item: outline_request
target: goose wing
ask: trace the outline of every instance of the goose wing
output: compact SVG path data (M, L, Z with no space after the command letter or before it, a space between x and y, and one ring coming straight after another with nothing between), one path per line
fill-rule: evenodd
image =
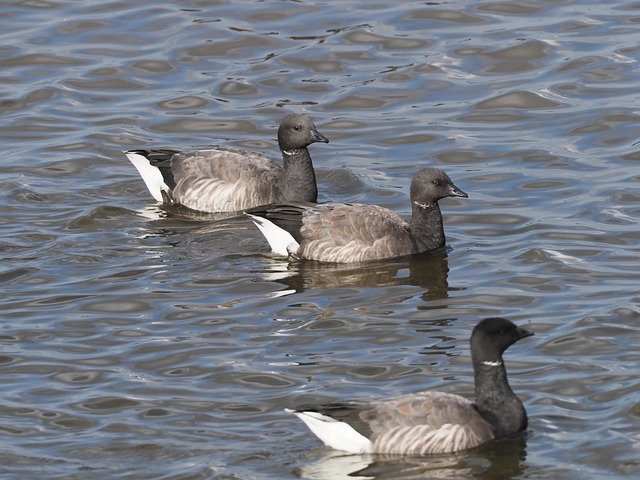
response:
M368 423L372 431L373 452L398 453L418 455L450 453L478 446L494 438L494 433L489 423L484 420L471 402L460 396L442 392L426 392L407 395L373 405L372 409L360 412L360 418Z
M300 233L302 240L299 257L322 261L344 263L386 259L415 253L415 247L408 224L395 213L385 208L376 205L354 204L328 204L308 209L304 212Z
M272 203L277 200L278 178L282 167L263 155L255 152L218 148L188 153L180 153L173 156L171 164L176 185L172 192L175 201L195 210L219 212L232 212Z

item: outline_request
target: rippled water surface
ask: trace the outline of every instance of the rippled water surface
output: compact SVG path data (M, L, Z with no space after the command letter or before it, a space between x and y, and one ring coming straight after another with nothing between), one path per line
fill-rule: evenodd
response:
M11 0L2 3L0 42L0 189L2 321L0 363L0 471L6 479L269 479L306 478L407 479L411 478L554 479L636 478L640 471L639 161L640 3L579 1L322 2L318 1L95 1ZM378 203L408 216L407 188L414 173L425 164L442 167L470 198L442 200L449 251L419 258L356 266L297 265L270 255L265 241L246 219L191 215L158 207L121 150L145 146L189 148L220 144L262 151L278 159L274 130L287 112L307 112L331 143L311 145L322 200ZM492 315L508 317L537 334L511 348L506 357L513 389L522 397L531 419L527 436L463 454L425 459L340 456L325 448L284 408L304 403L400 394L432 387L473 396L468 337L477 320Z

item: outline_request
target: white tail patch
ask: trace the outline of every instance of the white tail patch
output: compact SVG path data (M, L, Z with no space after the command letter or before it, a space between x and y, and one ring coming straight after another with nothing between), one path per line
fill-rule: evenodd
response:
M339 450L355 454L370 453L372 445L370 440L365 437L352 428L349 424L334 419L316 412L308 411L297 411L285 409L286 412L292 413L302 420L313 433L327 446Z
M265 237L274 253L285 256L296 253L299 247L299 245L290 233L271 222L265 218L245 213L254 223Z
M162 191L169 193L170 189L165 183L160 170L156 167L152 166L148 159L142 155L132 152L125 152L125 154L138 171L145 183L152 196L159 202L163 202Z

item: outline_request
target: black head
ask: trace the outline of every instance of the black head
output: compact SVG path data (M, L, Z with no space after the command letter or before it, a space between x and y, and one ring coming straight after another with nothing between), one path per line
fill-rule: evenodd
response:
M454 185L452 181L444 171L434 168L424 168L415 175L412 181L410 189L410 196L412 204L423 208L432 205L442 198L449 197L459 197L468 198L467 194Z
M479 322L473 330L471 337L471 354L474 363L481 362L494 362L501 361L503 352L510 346L523 338L533 335L531 331L522 327L519 327L510 321L503 318L494 317L485 319Z
M305 148L312 143L317 142L329 143L328 139L318 132L315 125L308 116L299 114L292 114L285 117L281 123L278 132L278 143L281 150L288 151Z

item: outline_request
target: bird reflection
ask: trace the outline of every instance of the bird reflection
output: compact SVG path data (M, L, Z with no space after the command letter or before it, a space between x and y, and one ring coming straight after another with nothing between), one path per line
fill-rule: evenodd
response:
M448 261L446 250L438 253L430 253L412 257L381 262L369 262L357 264L334 264L309 261L293 262L272 258L264 270L259 271L263 278L276 281L285 285L290 293L298 293L309 290L342 287L380 287L400 285L414 285L426 289L424 300L433 300L447 297L449 291L448 280Z
M294 473L301 478L320 480L337 480L341 479L360 480L381 480L402 478L408 480L430 478L444 478L505 479L518 477L524 472L526 456L526 435L521 433L513 437L500 439L484 448L456 454L421 457L410 457L383 455L352 455L326 450L327 454L314 463L298 468Z
M203 224L209 224L223 220L235 218L241 218L237 212L200 212L181 205L156 205L148 206L136 213L150 220L155 220L170 219L181 220L187 222L203 222Z

